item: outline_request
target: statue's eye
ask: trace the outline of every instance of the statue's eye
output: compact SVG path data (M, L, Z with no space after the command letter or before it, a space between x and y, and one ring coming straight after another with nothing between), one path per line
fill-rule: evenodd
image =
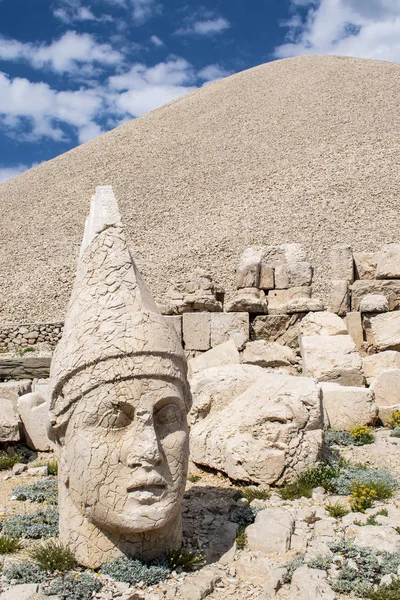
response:
M122 405L113 405L113 409L109 414L108 423L108 427L115 429L123 428L129 425L132 421L134 417L134 412L131 406L126 407Z
M158 410L155 414L155 419L158 425L163 425L180 423L182 420L182 412L176 404L171 403L165 406Z

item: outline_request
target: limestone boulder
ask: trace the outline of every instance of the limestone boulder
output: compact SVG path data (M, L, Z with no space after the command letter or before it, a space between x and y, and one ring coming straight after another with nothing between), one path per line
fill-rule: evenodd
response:
M183 342L186 350L191 350L206 351L210 349L211 335L211 313L205 312L194 312L192 313L188 312L183 314L182 320L183 334Z
M328 336L317 335L313 336L301 336L300 347L303 363L303 374L309 377L313 377L320 381L330 381L338 383L345 386L362 386L364 383L364 377L362 371L362 363L361 358L352 339L349 335Z
M333 429L340 430L350 430L356 426L365 425L374 425L378 416L378 408L375 402L374 394L372 390L360 387L350 386L343 386L333 383L321 383L323 407L324 409L325 425Z
M347 329L349 334L353 340L357 348L361 348L364 342L364 334L362 322L361 313L355 311L346 313L345 321Z
M258 288L260 283L260 272L262 252L262 247L250 247L245 249L240 258L236 274L236 289L249 288L253 287Z
M229 313L211 313L211 346L214 347L230 340L234 341L238 349L242 348L249 339L249 330L250 326L248 313L242 312L236 313L233 312Z
M255 340L264 339L267 341L277 341L280 337L284 335L288 328L292 325L293 317L286 314L280 315L260 315L255 318L251 325L253 336Z
M12 401L6 398L0 398L0 443L15 442L20 440L19 423L19 418Z
M336 314L329 312L311 312L303 318L300 327L300 331L301 335L309 336L316 335L334 336L335 335L346 335L348 332L344 321Z
M349 284L345 278L344 280L332 280L330 290L328 307L329 311L334 313L340 316L344 316L349 311L350 307Z
M48 403L45 397L38 393L34 392L21 396L18 400L18 409L23 425L28 445L31 449L42 451L47 451L51 449L52 445L47 435Z
M384 313L389 311L389 304L388 300L384 295L376 294L368 294L361 300L360 304L359 309L361 313Z
M0 379L5 379L22 380L40 378L48 378L50 373L51 355L47 356L40 356L6 357L2 358L0 354Z
M362 358L364 374L369 385L374 381L374 379L384 371L390 369L400 369L400 352L387 350L389 351L382 352Z
M387 423L392 411L396 410L400 410L400 369L390 369L382 372L377 376L371 386L379 409L379 417L385 425Z
M21 379L23 380L13 381L0 382L0 398L3 398L11 400L15 409L17 409L17 402L20 395L31 392L32 390L32 381L29 379Z
M277 265L275 268L275 288L280 289L286 289L301 286L308 286L311 284L313 271L310 263L304 261L298 262L291 261L284 264Z
M378 256L378 253L374 252L355 252L353 256L354 256L356 278L360 280L371 280L375 279Z
M289 366L294 364L298 361L296 355L292 349L275 342L268 342L264 340L258 340L256 341L248 342L242 354L242 362L263 367L270 367Z
M346 280L351 284L354 280L354 262L352 249L350 246L342 244L332 246L330 255L331 261L331 280Z
M306 566L302 566L295 571L292 578L289 594L286 600L336 600L336 594L328 584L326 571L318 569L313 569Z
M189 416L190 423L193 424L200 420L225 408L230 402L234 398L240 395L248 388L260 378L265 375L265 370L259 366L244 364L235 364L213 367L201 371L193 376L190 381L190 385L192 396L192 406Z
M213 348L210 350L188 361L189 375L190 376L212 367L225 365L240 364L240 354L234 341L230 340Z
M246 529L247 539L247 546L250 551L270 553L278 552L283 553L287 552L290 548L291 537L294 531L295 525L295 520L292 514L286 509L272 508L268 508L259 512L255 518L255 522Z
M365 281L359 280L355 281L351 287L352 309L353 311L359 310L360 304L363 298L368 295L384 295L388 301L390 310L397 310L400 305L400 281L395 279L390 280L377 280Z
M273 315L280 315L288 313L288 304L299 299L311 299L311 286L303 285L290 288L291 289L280 289L270 290L267 297L268 301L268 314Z
M317 384L311 379L271 373L266 373L237 397L233 397L225 407L208 415L196 423L191 429L191 454L193 462L222 471L232 478L257 483L272 484L284 480L315 462L321 450L323 420L321 406L321 391Z
M367 337L367 341L371 343L376 347L378 351L393 350L400 350L400 311L399 311L375 315L365 319L365 325Z
M399 552L400 550L400 535L392 527L382 526L365 525L360 527L352 527L353 531L356 531L356 536L352 539L352 543L357 546L370 548L376 551Z
M288 314L303 313L311 312L324 311L324 304L321 298L299 298L298 299L290 300L287 304L287 310Z
M400 279L400 244L391 243L384 246L378 254L377 262L376 275L377 279Z
M247 287L248 288L243 288L237 291L225 305L226 312L238 312L261 313L267 313L268 307L267 297L263 291L257 288Z

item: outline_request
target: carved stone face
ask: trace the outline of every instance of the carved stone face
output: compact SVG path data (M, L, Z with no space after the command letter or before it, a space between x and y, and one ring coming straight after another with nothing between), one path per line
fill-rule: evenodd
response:
M161 379L146 377L114 383L103 384L86 394L78 403L69 423L64 441L63 462L67 466L66 481L71 500L88 520L101 529L114 533L130 534L156 529L163 526L179 512L186 481L188 453L188 436L185 404L181 387L178 382L172 382Z

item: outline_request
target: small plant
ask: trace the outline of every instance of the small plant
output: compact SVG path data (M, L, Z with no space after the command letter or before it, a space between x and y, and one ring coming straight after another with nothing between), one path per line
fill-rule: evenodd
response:
M339 501L337 501L334 503L329 502L325 505L325 509L331 517L337 518L341 518L345 516L350 512L348 508Z
M331 481L338 473L339 463L322 462L302 472L294 482L287 484L279 490L279 493L283 499L290 500L302 497L311 498L313 489L317 487L323 487L328 490L331 488Z
M361 484L376 491L377 495L377 499L384 500L390 498L398 487L397 480L389 473L385 471L377 469L369 469L359 465L355 466L348 465L339 469L336 477L331 482L332 491L341 495L350 495L354 484Z
M101 590L102 585L99 579L85 573L77 573L75 574L68 574L60 576L54 579L49 585L45 587L44 591L46 595L55 595L61 600L90 600Z
M291 583L292 578L294 573L297 569L305 564L305 561L304 554L302 554L285 564L284 566L286 567L286 571L284 575L283 574L282 582L286 584Z
M0 535L0 554L5 554L14 553L21 549L22 546L19 540L11 537L7 535Z
M13 449L8 449L10 450L4 451L5 450L0 451L0 470L7 470L12 468L16 464L22 460L22 455Z
M57 504L58 500L58 489L57 480L53 479L46 479L30 484L17 485L12 491L14 498L19 501L25 501L27 500L38 503L47 502L53 504Z
M374 501L377 497L376 491L361 484L354 484L351 492L350 505L353 512L360 512L365 513L366 509L371 508Z
M364 445L371 444L375 441L375 437L372 432L371 428L366 426L360 426L353 428L350 432L351 437L354 441L355 445Z
M54 537L58 535L58 512L54 509L50 508L45 511L41 509L29 515L19 515L9 518L4 521L2 529L3 533L12 537L34 539Z
M58 474L58 464L56 460L55 459L50 461L47 464L48 470L48 474L53 476L57 476Z
M390 434L392 438L393 437L400 438L400 426L395 426L397 427L394 427Z
M242 550L246 547L247 543L247 535L244 527L239 527L237 533L235 540L236 542L236 546L238 550Z
M239 492L242 498L244 498L250 503L256 499L261 500L265 500L269 498L270 494L268 490L254 486L244 486L239 488Z
M389 584L380 585L376 590L372 589L366 591L365 598L369 600L399 600L400 596L400 579L396 578Z
M392 410L390 415L388 419L388 424L391 429L395 429L396 427L400 427L400 411L396 410Z
M325 443L330 446L334 445L347 446L353 445L354 441L352 437L348 431L334 430L327 430L325 433Z
M135 585L142 581L147 586L154 585L166 579L170 571L168 567L162 565L152 564L145 564L137 559L130 559L123 557L104 564L100 569L100 573L109 576L117 581L127 583L130 585Z
M30 558L44 570L51 571L59 571L61 572L69 570L75 567L77 563L71 550L59 541L50 540L33 548L32 548L29 554Z
M309 515L304 518L304 522L309 525L315 524L317 522L321 520L321 518L316 516L316 511L312 511L310 515Z
M201 478L199 475L193 474L189 474L187 478L190 482L194 483L198 482Z
M175 551L171 550L166 553L166 558L169 566L171 570L181 569L184 571L189 572L194 570L204 565L205 561L205 558L202 552L197 551L197 552L182 547L181 549Z
M38 565L29 560L25 560L19 563L13 563L3 568L3 574L4 578L7 582L14 581L18 584L35 583L42 583L46 577L46 572L41 569Z

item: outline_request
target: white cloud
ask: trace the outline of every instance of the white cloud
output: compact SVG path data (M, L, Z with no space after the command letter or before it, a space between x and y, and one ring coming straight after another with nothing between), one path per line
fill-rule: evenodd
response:
M11 136L18 134L19 139L36 140L45 137L58 141L64 139L65 135L60 125L70 125L79 136L82 130L84 137L87 129L92 124L102 108L103 99L101 93L95 90L82 89L75 91L55 91L46 83L33 83L24 78L11 79L5 73L0 73L0 121ZM28 132L22 133L20 132L28 127Z
M177 30L175 33L181 35L200 35L204 36L211 35L223 32L230 27L230 22L226 19L221 17L219 18L211 19L194 21L193 23Z
M53 15L64 23L66 24L70 24L74 22L91 21L112 22L113 18L109 15L103 14L100 16L96 16L89 7L82 5L80 0L59 0L62 2L62 6L53 10Z
M155 0L130 0L132 8L132 13L133 19L137 24L141 24L156 15L161 13L161 5Z
M157 36L156 35L152 35L150 39L150 40L155 46L159 47L164 46L164 42Z
M230 75L233 71L229 71L216 64L212 64L205 67L198 72L198 77L208 83L209 82L215 81Z
M12 178L29 169L30 167L26 165L21 164L14 167L0 167L0 184L5 182Z
M123 58L121 53L115 50L108 44L98 44L92 35L86 33L80 34L74 31L68 31L59 39L48 45L41 44L24 43L14 40L0 37L0 59L7 60L28 62L32 67L40 69L48 68L60 74L67 73L82 72L82 68L95 64L108 66L118 64Z
M395 62L400 62L400 0L292 0L293 17L286 25L288 29L288 42L275 48L275 57L280 58L308 54L331 54L352 56L385 60ZM298 9L299 3L303 5L302 9ZM307 8L304 15L304 4Z

